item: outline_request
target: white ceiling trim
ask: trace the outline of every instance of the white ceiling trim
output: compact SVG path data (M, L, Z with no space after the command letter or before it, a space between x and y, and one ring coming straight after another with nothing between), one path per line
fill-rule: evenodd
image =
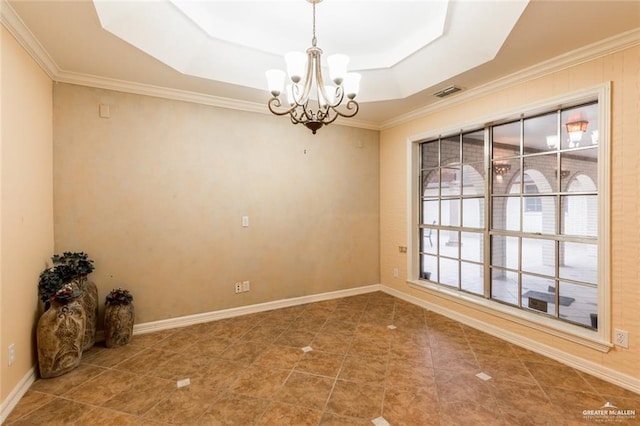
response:
M54 82L74 84L129 93L195 103L229 109L266 114L270 114L266 104L244 101L187 91L145 84L65 71L61 69L46 51L6 0L0 0L1 11L0 16L2 24L16 39L19 43ZM373 130L380 130L378 123L353 118L345 121L336 120L335 125L342 125Z
M55 77L61 70L35 37L28 29L22 20L11 6L6 0L0 0L0 20L3 26L6 28L52 80L55 80Z
M410 49L404 49L402 54L394 51L400 48L377 52L378 61L364 60L353 52L341 51L352 58L351 70L362 73L361 89L357 100L364 103L400 99L410 96L451 77L492 60L500 49L525 9L529 0L513 0L504 2L437 2L440 22L432 28L438 32ZM93 1L101 28L170 67L184 74L259 90L265 90L264 71L282 64L282 56L242 44L208 36L205 28L200 27L202 21L188 17L183 10L169 0L150 2ZM367 24L381 27L387 16L379 16ZM278 10L269 7L263 10L265 20L271 20L269 12ZM382 56L389 60L392 53L391 66L383 67ZM401 3L415 8L414 2L399 2L395 9L400 9ZM199 10L191 12L207 15L201 18L207 20L209 11ZM274 31L281 31L287 27L270 25ZM239 24L235 31L244 35L244 27ZM454 55L455 51L465 51L464 55ZM429 2L422 2L432 8L436 7ZM234 58L246 58L240 62ZM399 45L406 40L400 38ZM443 62L448 66L437 66ZM253 64L247 68L246 62ZM357 9L349 13L355 14Z
M640 44L640 27L595 43L537 64L494 81L460 93L452 97L398 116L380 123L380 130L385 130L452 106L469 101L471 99L482 96L495 91L500 90L574 66L590 61L594 59L626 49Z
M16 13L6 0L0 0L0 17L2 24L18 41L53 81L87 86L136 94L197 103L211 106L265 114L270 114L265 104L238 100L144 84L64 71L60 69ZM352 118L343 122L337 121L336 124L373 130L382 130L387 129L486 94L498 90L535 78L592 60L596 58L629 48L640 44L640 28L638 28L565 54L473 89L459 93L452 97L382 122L365 121Z

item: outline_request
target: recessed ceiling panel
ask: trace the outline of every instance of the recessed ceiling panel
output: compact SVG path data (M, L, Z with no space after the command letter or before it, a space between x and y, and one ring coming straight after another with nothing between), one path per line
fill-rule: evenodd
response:
M363 76L359 100L366 102L404 98L493 59L526 6L528 0L450 2L445 0L417 1L353 1L325 0L316 5L316 28L317 44L324 52L324 58L333 53L345 53L351 57L350 70L362 72ZM271 68L284 68L283 54L293 50L304 51L311 46L313 5L306 1L197 1L162 0L151 2L125 1L94 1L102 28L184 74L254 88L267 90L263 72Z

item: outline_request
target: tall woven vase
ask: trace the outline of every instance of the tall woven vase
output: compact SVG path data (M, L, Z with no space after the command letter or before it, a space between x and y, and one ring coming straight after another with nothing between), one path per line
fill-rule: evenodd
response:
M95 283L85 277L79 279L74 282L80 292L78 300L85 310L87 321L83 341L83 350L87 350L93 346L95 342L97 328L98 310L98 291Z
M67 303L63 303L53 300L50 308L40 316L37 326L37 345L39 369L41 378L50 378L59 376L72 370L79 365L83 351L83 346L86 324L86 315L84 309L77 299L73 299Z
M105 309L104 326L105 330L105 343L107 348L112 348L126 345L130 340L133 334L133 329L135 314L134 307L132 303L122 304L107 305Z

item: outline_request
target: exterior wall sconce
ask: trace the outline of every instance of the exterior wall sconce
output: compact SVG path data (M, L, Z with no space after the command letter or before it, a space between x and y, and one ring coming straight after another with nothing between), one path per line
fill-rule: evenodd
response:
M559 139L557 135L550 135L546 137L547 147L548 145L549 149L553 149L557 148Z
M561 170L560 172L560 176L563 180L564 179L568 178L571 172L568 170ZM558 175L558 171L556 168L555 173L557 177Z
M575 122L567 123L566 128L569 135L570 142L579 142L582 138L582 134L586 132L588 124L588 121L577 121Z
M505 175L509 172L511 168L511 164L494 164L493 169L494 169L494 173L499 177L501 177Z

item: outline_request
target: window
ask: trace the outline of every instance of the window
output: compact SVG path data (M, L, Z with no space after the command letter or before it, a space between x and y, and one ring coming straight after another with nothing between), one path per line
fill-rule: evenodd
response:
M599 171L609 151L603 149L600 137L605 116L601 93L588 100L574 101L564 107L519 114L517 119L499 121L468 131L454 132L416 142L419 170L416 228L415 272L410 274L418 285L462 296L468 301L508 312L520 312L517 316L579 334L600 342L609 339L602 321L602 314L607 312L607 261L603 215L609 216L607 198Z

